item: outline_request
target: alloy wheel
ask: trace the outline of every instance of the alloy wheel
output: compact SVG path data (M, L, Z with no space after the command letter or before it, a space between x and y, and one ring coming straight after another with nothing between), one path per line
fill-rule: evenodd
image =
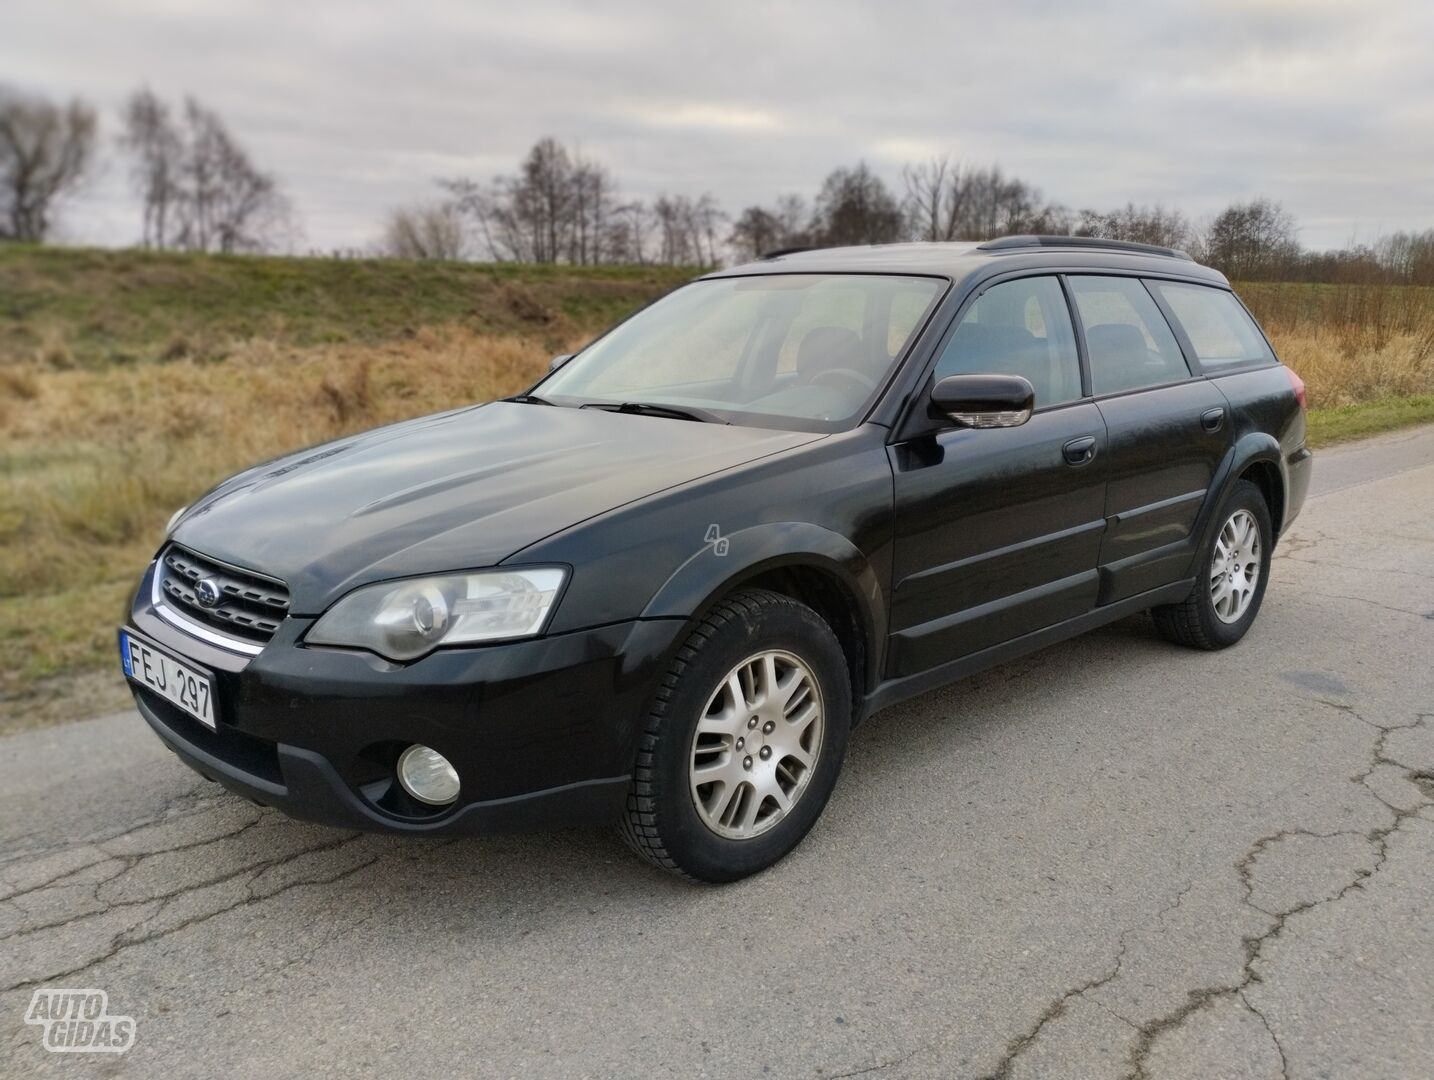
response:
M1255 594L1261 567L1262 546L1258 523L1248 510L1239 509L1227 520L1216 541L1210 571L1210 590L1215 614L1223 623L1236 623L1247 611Z
M692 744L688 780L695 806L706 827L726 839L746 840L768 831L786 816L806 790L821 751L824 722L823 704L819 685L810 667L798 657L782 650L767 650L742 660L726 676L710 696L697 725Z

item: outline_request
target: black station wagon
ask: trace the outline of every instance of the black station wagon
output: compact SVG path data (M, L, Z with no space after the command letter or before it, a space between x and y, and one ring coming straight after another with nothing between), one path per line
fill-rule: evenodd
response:
M1209 650L1237 643L1258 614L1276 540L1301 508L1309 480L1303 391L1222 276L1167 248L1062 237L1012 237L980 244L914 244L784 253L705 276L669 294L554 366L528 393L374 430L264 464L226 480L176 516L134 599L119 645L141 715L183 762L229 789L303 819L425 836L610 819L651 863L706 881L732 880L774 864L810 830L834 789L851 727L878 708L1146 608L1161 634Z

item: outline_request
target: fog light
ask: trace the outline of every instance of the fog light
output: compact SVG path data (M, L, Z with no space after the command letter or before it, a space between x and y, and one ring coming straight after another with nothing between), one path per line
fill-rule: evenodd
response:
M397 775L403 789L416 799L429 805L442 806L453 802L459 794L460 782L457 772L448 760L434 749L416 743L404 751L397 762Z

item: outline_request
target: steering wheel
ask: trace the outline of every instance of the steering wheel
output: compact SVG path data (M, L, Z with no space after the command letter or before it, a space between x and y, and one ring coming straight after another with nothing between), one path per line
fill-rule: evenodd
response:
M876 381L864 373L852 368L841 367L825 369L814 376L809 380L809 385L817 386L822 384L824 380L833 379L856 387L863 397L874 391L877 386ZM841 386L833 386L832 389L841 392Z

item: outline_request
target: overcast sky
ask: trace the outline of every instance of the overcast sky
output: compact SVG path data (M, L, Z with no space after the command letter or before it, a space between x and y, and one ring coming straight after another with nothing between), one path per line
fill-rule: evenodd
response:
M1157 201L1202 218L1232 200L1268 194L1295 212L1305 244L1325 248L1399 228L1434 228L1434 3L1429 0L1215 0L1205 3L1009 0L978 3L841 0L760 4L739 2L555 3L544 0L394 0L384 3L248 0L0 0L0 81L53 96L81 95L99 107L110 140L123 96L142 83L171 99L192 92L221 113L261 166L277 174L299 212L305 248L353 247L373 242L386 207L432 194L434 177L508 173L537 136L552 134L610 165L625 195L715 192L729 213L788 191L811 196L831 167L864 158L895 184L903 162L945 152L973 163L997 162L1073 208ZM137 239L140 217L122 164L111 151L107 168L63 215L66 240L123 244Z

